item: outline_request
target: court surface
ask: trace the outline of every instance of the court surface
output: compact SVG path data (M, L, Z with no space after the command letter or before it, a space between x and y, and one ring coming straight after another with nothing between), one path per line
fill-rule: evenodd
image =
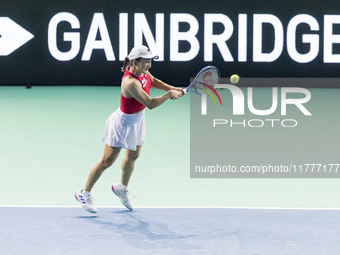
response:
M138 208L132 212L118 208L99 208L99 215L91 215L78 208L8 208L0 208L2 230L0 236L1 254L118 254L215 254L255 255L307 254L311 255L330 254L338 254L340 247L340 212L329 210L270 210L248 209L204 208Z
M131 202L138 208L132 212L125 211L110 190L110 185L120 179L120 163L123 153L119 157L117 163L105 172L94 188L93 193L101 212L97 215L90 215L78 207L73 193L83 186L90 168L100 157L104 146L100 140L106 119L119 105L119 87L54 87L27 88L21 87L0 87L0 132L1 136L0 151L1 158L0 163L0 222L1 226L0 243L0 254L103 254L126 251L126 254L276 254L339 254L340 224L339 211L334 209L340 208L340 189L339 180L334 178L322 179L190 179L189 97L167 102L161 107L146 111L147 127L146 140L130 183L130 189L138 196ZM340 109L340 102L326 100L340 94L339 90L316 90L311 93L319 96L324 105ZM153 97L159 92L151 91Z

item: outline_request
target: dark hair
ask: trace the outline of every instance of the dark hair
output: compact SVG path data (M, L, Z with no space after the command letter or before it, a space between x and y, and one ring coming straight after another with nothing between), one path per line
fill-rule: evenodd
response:
M121 71L124 72L125 72L126 68L130 65L131 65L133 60L131 62L128 58L127 56L124 60L123 65L121 68ZM139 61L143 58L138 58L134 60Z

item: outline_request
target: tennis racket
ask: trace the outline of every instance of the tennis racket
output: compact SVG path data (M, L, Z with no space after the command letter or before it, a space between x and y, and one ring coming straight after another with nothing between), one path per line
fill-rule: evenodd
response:
M213 99L213 97L210 91L212 91L218 98L222 106L222 103L219 95L214 88L214 85L218 83L219 82L220 74L219 70L214 66L207 66L203 68L202 68L191 83L190 84L184 91L187 92L191 92L199 95L206 94L210 95Z

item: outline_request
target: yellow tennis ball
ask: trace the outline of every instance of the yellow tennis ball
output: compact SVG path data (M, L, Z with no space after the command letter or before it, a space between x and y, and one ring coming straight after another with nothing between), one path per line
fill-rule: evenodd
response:
M240 78L237 74L233 74L230 78L230 82L233 84L237 84L238 83Z

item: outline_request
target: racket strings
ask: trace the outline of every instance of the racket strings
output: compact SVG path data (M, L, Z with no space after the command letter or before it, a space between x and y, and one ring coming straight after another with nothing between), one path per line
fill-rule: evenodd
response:
M219 81L219 73L218 69L214 67L209 67L211 68L208 68L199 73L195 79L194 84L194 86L193 86L198 93L206 93L213 88L215 88L215 83L216 85Z
M220 97L216 90L215 89L215 85L219 83L220 74L217 68L213 66L209 66L202 69L195 78L192 83L191 90L188 90L195 93L199 95L205 94L210 96L214 102L216 104L217 104L217 100L215 99L215 95L221 105L222 107L222 102Z

